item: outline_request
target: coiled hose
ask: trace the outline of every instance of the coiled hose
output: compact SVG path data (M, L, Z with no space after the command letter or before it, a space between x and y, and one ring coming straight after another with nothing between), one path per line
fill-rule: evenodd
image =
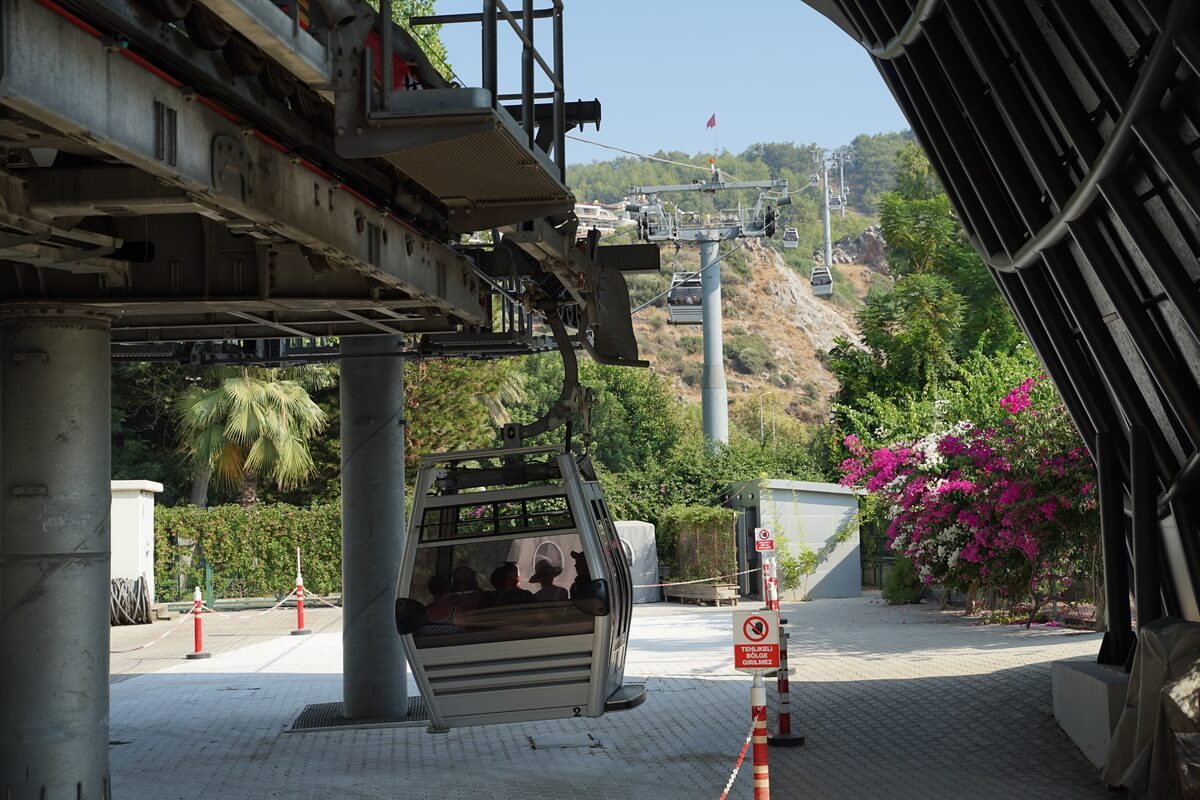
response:
M141 576L136 579L114 578L110 579L110 625L145 624L151 623L151 606L147 582L145 576Z

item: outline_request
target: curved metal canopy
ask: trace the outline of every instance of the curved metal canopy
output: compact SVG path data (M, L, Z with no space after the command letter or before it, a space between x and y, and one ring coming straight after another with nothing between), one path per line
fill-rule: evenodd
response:
M968 0L953 3L883 0L808 0L815 8L864 45L906 115L975 244L1057 388L1099 467L1112 631L1100 659L1121 662L1132 643L1127 602L1118 595L1133 574L1140 625L1166 613L1200 620L1200 494L1194 490L1200 469L1200 172L1195 155L1200 141L1200 5L1182 0L1116 0L1107 4Z

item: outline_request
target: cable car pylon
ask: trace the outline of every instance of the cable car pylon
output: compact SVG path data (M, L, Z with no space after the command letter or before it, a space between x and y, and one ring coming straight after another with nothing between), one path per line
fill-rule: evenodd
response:
M777 207L790 203L787 179L755 181L725 181L715 163L711 158L708 180L684 184L631 187L630 196L646 195L645 204L631 203L626 209L637 216L641 238L648 242L697 243L700 250L700 268L694 272L673 274L667 302L670 319L674 324L695 324L698 320L703 326L703 368L701 392L704 433L710 444L728 444L728 413L727 384L724 372L719 243L725 241L773 236L776 231ZM686 192L700 192L714 197L721 190L758 189L758 198L753 207L717 210L707 214L665 209L659 195Z
M555 304L540 305L565 363L561 395L543 417L532 423L506 425L498 449L449 452L421 457L397 589L396 624L416 682L428 706L432 733L465 726L574 717L593 717L642 704L646 687L623 682L633 600L631 573L587 450L590 391L579 384L575 347ZM530 438L567 425L564 444L528 446ZM583 417L583 448L572 450L570 418L578 413Z

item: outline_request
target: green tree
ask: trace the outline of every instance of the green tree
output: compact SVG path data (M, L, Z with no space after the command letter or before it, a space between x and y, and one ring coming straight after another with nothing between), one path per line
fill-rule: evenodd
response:
M863 212L872 213L876 211L881 193L895 188L897 163L896 154L905 145L913 141L912 131L871 135L859 135L852 140L849 148L851 160L846 173L850 204Z
M196 374L196 369L172 364L146 363L117 363L112 366L112 477L117 480L146 479L162 482L164 490L158 501L169 506L187 495L191 476L185 457L178 449L175 423L170 401L187 386L190 378Z
M902 197L912 200L928 200L945 193L926 155L919 145L912 141L904 143L895 153L896 167L896 190Z
M409 20L413 17L434 15L435 0L392 0L392 19L414 37L429 58L432 65L448 80L452 80L454 74L447 58L447 51L440 37L441 25L412 26ZM379 6L378 0L372 0L371 4L377 11Z
M499 443L499 427L511 420L509 409L525 399L525 379L516 360L474 361L449 359L405 363L406 458L414 466L420 455L450 450L487 447Z
M947 196L943 193L924 199L907 198L898 193L885 193L881 199L881 229L887 249L889 267L893 275L899 276L914 273L947 272L946 254L956 245L956 221L953 217Z
M313 462L307 445L326 425L326 414L313 402L304 386L296 380L283 378L279 370L245 367L213 369L203 382L188 387L172 403L179 427L180 444L193 471L192 504L206 506L210 481L217 488L238 489L241 505L256 503L258 479L266 478L283 490L298 485L313 473Z

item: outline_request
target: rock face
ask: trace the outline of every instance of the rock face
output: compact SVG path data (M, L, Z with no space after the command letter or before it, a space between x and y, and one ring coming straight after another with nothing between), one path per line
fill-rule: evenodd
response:
M885 246L880 227L873 224L857 237L844 237L834 243L832 254L834 264L864 264L879 272L887 273L888 269ZM823 248L814 249L813 260L819 263L823 261Z
M761 373L743 374L730 367L726 371L730 401L736 401L757 392L782 402L788 413L803 421L817 423L827 420L830 399L838 385L825 363L825 355L839 335L858 343L855 306L840 299L815 297L807 278L786 263L778 251L751 239L741 251L749 269L742 275L732 269L723 273L724 329L727 344L740 335L760 336L769 350L773 366ZM669 381L677 397L691 403L699 403L702 355L700 350L701 326L667 325L665 308L651 306L633 319L642 355L651 362L651 368ZM874 273L866 265L852 264L839 268L840 277L857 298L863 297Z

